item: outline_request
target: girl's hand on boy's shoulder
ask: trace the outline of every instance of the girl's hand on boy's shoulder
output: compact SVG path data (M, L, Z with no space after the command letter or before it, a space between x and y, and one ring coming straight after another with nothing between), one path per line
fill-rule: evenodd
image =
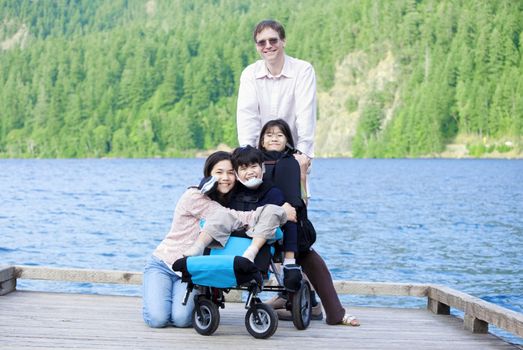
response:
M286 203L283 204L282 207L285 211L287 217L287 221L297 222L297 217L296 210L293 206L286 202Z

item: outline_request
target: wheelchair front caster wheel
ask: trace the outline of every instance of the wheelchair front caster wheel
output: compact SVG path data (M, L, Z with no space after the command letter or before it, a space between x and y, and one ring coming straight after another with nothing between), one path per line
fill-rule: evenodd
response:
M276 313L272 307L268 305L262 303L258 303L250 307L247 312L245 318L245 324L248 331L253 337L260 339L265 339L271 337L275 332L278 326L278 317Z

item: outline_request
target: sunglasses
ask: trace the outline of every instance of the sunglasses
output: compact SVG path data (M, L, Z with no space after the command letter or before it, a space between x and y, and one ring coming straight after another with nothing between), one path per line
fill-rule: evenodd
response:
M268 41L270 45L275 45L279 42L279 38L268 38L270 39L266 40L265 39L257 41L256 44L259 47L265 47L267 42Z

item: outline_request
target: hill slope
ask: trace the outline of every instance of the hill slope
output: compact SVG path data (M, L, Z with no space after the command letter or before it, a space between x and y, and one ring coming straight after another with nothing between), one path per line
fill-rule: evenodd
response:
M324 2L305 0L299 2L211 1L123 0L107 2L102 0L50 1L18 1L0 0L0 157L102 157L189 156L200 150L216 148L220 144L236 146L235 107L239 76L242 69L257 58L250 36L253 25L262 18L277 18L285 24L287 31L287 49L289 54L312 62L317 72L319 85L318 155L369 157L410 157L458 153L474 155L519 155L523 147L523 61L520 54L523 37L523 3L506 0L469 2L438 0L391 2L332 1Z

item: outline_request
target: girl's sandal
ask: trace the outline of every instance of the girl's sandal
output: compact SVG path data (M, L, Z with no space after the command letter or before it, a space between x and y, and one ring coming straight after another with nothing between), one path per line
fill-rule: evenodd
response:
M358 320L353 316L346 313L340 323L342 325L350 326L355 327L360 326L360 324Z

